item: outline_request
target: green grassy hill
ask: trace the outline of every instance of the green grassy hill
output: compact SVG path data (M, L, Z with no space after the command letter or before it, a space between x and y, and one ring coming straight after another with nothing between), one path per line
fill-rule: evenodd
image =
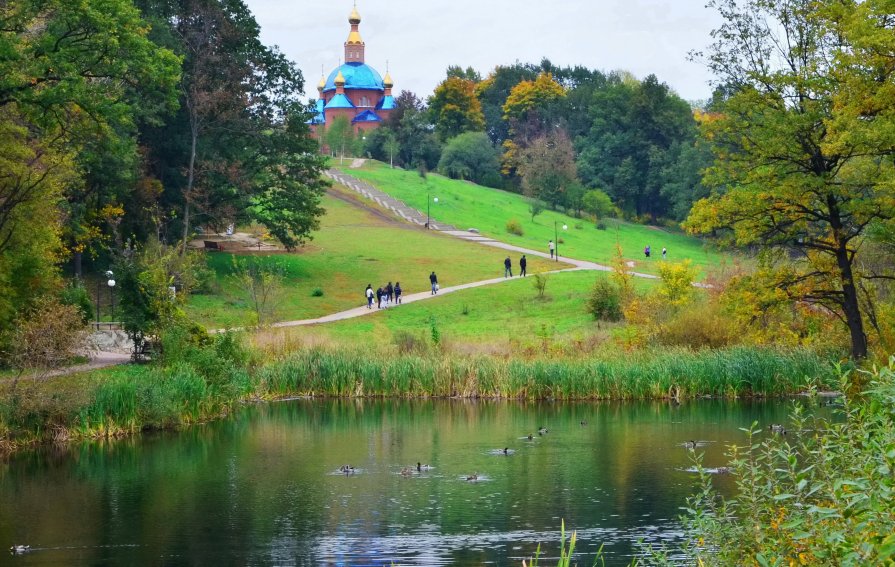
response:
M278 262L286 271L286 290L278 306L277 320L313 318L359 306L364 303L363 291L369 282L375 288L388 282L400 282L407 294L429 289L428 274L435 269L442 287L503 276L504 251L468 242L393 220L373 209L368 210L335 197L339 195L351 199L352 193L337 192L324 198L323 204L327 211L313 240L296 252L261 256L263 262ZM208 253L208 265L215 271L219 289L213 293L190 296L186 311L193 320L210 327L240 326L252 323L252 314L246 296L229 277L233 268L233 255L228 253ZM533 257L528 267L529 273L557 269L557 264ZM311 296L315 287L324 291L321 297Z
M662 247L668 248L668 261L691 260L701 273L719 264L724 256L702 241L677 231L629 223L613 219L605 219L606 230L595 229L594 222L547 210L532 221L524 198L519 195L429 173L424 180L417 172L391 168L386 164L368 159L363 167L355 169L333 163L334 167L371 184L421 211L426 211L427 193L430 198L439 197L439 203L431 203L431 217L461 229L476 228L483 234L502 241L546 252L548 240L554 239L555 222L558 229L560 255L609 264L615 253L615 243L620 243L626 258L634 262L634 270L656 274ZM509 219L517 219L525 231L521 237L505 231ZM652 249L652 257L647 261L642 251L648 244Z
M318 340L322 337L338 344L366 344L380 348L392 349L402 333L408 333L425 342L430 342L433 323L448 344L462 351L506 351L508 345L539 347L545 341L588 341L596 335L605 335L621 324L598 323L586 312L585 303L595 279L609 277L606 272L574 271L549 275L545 298L537 298L533 277L517 278L502 284L471 289L381 311L369 316L321 325L283 330L287 336ZM637 279L634 285L644 290L657 284L657 280Z

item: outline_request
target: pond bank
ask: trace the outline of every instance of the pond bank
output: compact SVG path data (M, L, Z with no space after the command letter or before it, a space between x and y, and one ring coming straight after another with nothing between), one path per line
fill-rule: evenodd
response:
M613 358L511 360L484 356L464 357L441 355L385 354L363 349L308 348L274 360L261 360L261 354L248 351L234 334L216 336L205 346L191 345L186 337L167 340L164 360L150 366L125 366L85 375L31 383L19 383L14 392L9 385L0 385L0 450L8 452L24 446L47 441L59 442L133 434L145 430L170 429L219 418L241 403L299 396L553 400L630 400L669 399L678 402L705 396L723 398L784 396L836 387L837 374L830 362L811 351L741 348L707 351L669 350L629 353Z

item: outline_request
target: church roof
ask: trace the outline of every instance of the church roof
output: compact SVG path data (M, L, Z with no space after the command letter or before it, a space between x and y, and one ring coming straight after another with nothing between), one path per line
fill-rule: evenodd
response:
M377 110L395 110L396 106L395 98L390 95L382 97L376 107Z
M352 121L352 123L365 122L381 122L382 120L376 113L371 110L365 110L365 111L356 116Z
M325 109L340 108L356 108L351 102L346 95L342 94L337 94L326 104Z
M363 63L352 62L343 64L332 71L328 77L324 88L324 92L336 89L335 80L340 71L345 80L344 89L355 89L384 90L383 80L378 72L371 67Z

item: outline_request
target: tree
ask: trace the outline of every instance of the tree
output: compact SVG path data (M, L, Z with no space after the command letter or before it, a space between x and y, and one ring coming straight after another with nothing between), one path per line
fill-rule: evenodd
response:
M489 174L497 175L500 167L498 152L492 145L487 135L483 132L466 132L451 139L444 147L438 166L440 172L452 178L468 179L480 184Z
M542 71L534 81L523 80L512 88L503 107L504 117L510 124L513 137L518 142L524 143L530 139L547 134L551 129L559 124L557 117L556 103L562 100L566 95L565 89L555 81L550 73Z
M387 152L389 159L390 167L394 169L394 158L400 149L400 145L394 133L390 130L385 130L385 139L383 143L383 149Z
M438 85L429 101L429 110L436 132L443 142L466 131L484 131L484 119L480 103L475 94L475 84L471 80L454 77L449 77Z
M584 209L595 217L595 223L599 224L600 218L610 215L615 209L611 199L605 192L598 190L589 190L584 194L583 201Z
M558 130L550 135L541 136L532 141L529 146L519 151L518 170L522 178L523 190L526 196L540 199L548 203L554 209L565 202L565 189L577 182L574 152L570 142L564 131Z
M869 349L860 298L861 283L888 276L865 271L857 260L868 227L895 218L895 190L891 181L895 172L891 156L895 150L895 99L891 95L895 72L891 63L895 45L891 7L887 2L839 0L781 2L717 0L712 3L724 20L708 53L708 65L725 84L736 85L736 90L721 104L719 119L702 124L704 134L713 144L714 164L705 175L705 183L721 190L696 204L685 226L693 233L721 233L727 240L743 245L757 245L798 255L800 261L787 264L777 272L777 285L795 299L823 306L838 317L849 329L852 357L863 358Z
M348 118L344 116L337 116L327 128L324 135L326 143L333 155L339 155L340 160L340 164L343 162L345 154L346 148L350 149L354 141L354 135L353 128Z
M532 223L534 223L535 217L541 214L545 209L544 202L539 199L532 198L527 200L528 204L528 209L531 216Z

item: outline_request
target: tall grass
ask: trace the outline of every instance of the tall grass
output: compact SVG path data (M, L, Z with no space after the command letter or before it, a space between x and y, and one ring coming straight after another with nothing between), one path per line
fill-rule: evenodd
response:
M738 348L710 351L666 350L632 353L612 358L536 359L529 360L442 354L381 354L358 348L309 347L260 366L235 335L222 335L211 339L180 330L164 337L164 358L149 367L129 366L105 372L81 395L60 407L56 394L44 396L52 402L23 404L0 393L0 447L43 439L85 438L131 434L145 429L173 428L219 417L239 402L304 395L339 397L442 397L567 400L685 398L707 395L720 397L785 395L813 387L833 386L836 382L832 365L811 351Z
M832 386L836 383L833 367L813 352L802 350L779 350L740 347L713 351L663 350L656 353L639 353L611 359L537 360L504 360L491 357L423 357L415 355L382 356L363 350L315 348L300 351L262 369L258 374L257 393L265 398L295 394L333 396L468 397L577 400L594 399L612 399L689 398L706 395L721 397L786 395L814 386Z

